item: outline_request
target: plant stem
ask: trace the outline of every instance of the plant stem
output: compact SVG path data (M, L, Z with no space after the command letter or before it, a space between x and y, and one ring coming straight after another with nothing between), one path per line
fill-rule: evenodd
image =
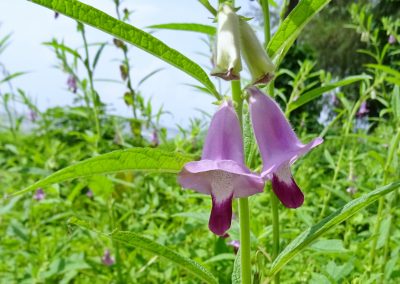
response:
M385 197L380 197L379 202L376 222L374 227L374 231L372 244L370 256L370 266L371 272L375 262L376 247L378 238L377 238L381 226L381 222L384 220L382 215L384 210L385 201ZM390 172L390 167L392 162L400 140L400 131L397 131L397 133L389 150L387 158L384 169L383 178L383 185L386 185L388 181L388 176ZM389 235L386 241L385 240L385 244L384 261L387 257L387 250ZM390 202L388 210L390 210ZM384 270L384 262L382 266Z
M97 106L98 106L98 97L94 88L93 77L93 72L90 66L90 62L88 44L86 37L85 30L84 26L82 24L82 27L81 32L84 44L85 54L86 58L84 64L87 70L89 79L90 91L90 95L92 100L93 106L93 111L95 123L95 127L97 134L95 141L95 147L97 150L99 140L101 136L99 118Z
M279 202L277 197L272 190L270 190L271 200L272 215L273 237L272 256L273 260L277 257L280 251L280 238L279 217L279 213L278 208ZM274 277L274 282L275 284L279 284L280 282L280 274L276 273Z
M272 255L273 261L277 257L280 251L280 238L279 215L279 209L278 211L279 202L277 197L272 190L270 190L271 198L272 219L273 237L272 251ZM271 38L270 15L269 8L269 4L268 0L260 0L260 4L262 8L263 15L264 21L264 47L267 52L267 47L269 42ZM273 97L274 89L273 80L268 87L268 91L269 95ZM280 284L280 274L276 273L273 279L275 284Z
M250 247L250 220L249 213L248 198L239 198L239 212L240 234L240 243L241 265L241 276L242 284L251 284L251 270ZM231 84L232 98L234 105L239 121L241 128L243 127L242 122L242 106L243 102L242 97L241 86L240 81L232 81Z
M241 265L241 276L242 284L251 284L251 272L250 249L250 222L249 213L248 198L239 198L239 210L240 232L240 243Z

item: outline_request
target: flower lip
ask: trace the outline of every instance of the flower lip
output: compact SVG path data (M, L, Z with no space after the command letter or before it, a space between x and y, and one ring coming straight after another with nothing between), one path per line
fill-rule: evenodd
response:
M232 178L234 179L235 185L233 191L233 198L239 198L248 196L263 192L264 182L262 178L248 170L245 165L241 165L234 161L230 160L199 160L201 161L190 162L186 164L180 173L178 179L180 184L185 188L192 188L199 192L206 194L212 194L212 188L211 183L215 172L223 172L231 174Z

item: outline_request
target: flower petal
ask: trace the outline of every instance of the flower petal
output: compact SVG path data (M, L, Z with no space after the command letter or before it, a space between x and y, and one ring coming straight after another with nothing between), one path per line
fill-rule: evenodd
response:
M290 166L288 164L279 168L276 172L272 174L272 187L274 192L280 200L285 207L292 208L298 208L303 204L304 200L304 196L300 189L295 182L290 171Z
M226 199L221 199L218 193L212 193L212 209L209 221L209 229L215 234L220 236L224 236L226 232L231 226L232 214L232 205L233 191Z
M274 75L273 73L275 68L274 64L268 56L264 48L258 39L255 33L251 27L246 20L240 19L239 23L241 39L240 42L243 57L251 74L252 78L251 85L262 84L266 84L273 79Z
M240 72L242 69L240 54L240 43L239 18L231 6L224 4L221 7L218 13L218 26L216 43L215 60L214 58L215 66L211 73L211 75L220 77L226 80L238 80L240 77Z
M322 143L323 139L319 137L305 145L299 140L278 104L270 97L265 95L259 89L251 87L247 89L251 95L249 101L250 105L250 109L253 127L257 142L259 146L263 162L263 174L271 173L276 170L282 165L286 163L293 163L299 157L305 154L314 147Z
M208 131L203 150L202 159L207 160L231 160L244 165L243 143L241 130L237 115L231 103L226 101L215 114L213 117Z

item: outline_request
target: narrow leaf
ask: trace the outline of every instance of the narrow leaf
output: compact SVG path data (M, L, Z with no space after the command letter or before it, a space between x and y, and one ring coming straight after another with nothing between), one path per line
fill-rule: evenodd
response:
M124 244L128 246L137 247L159 256L163 257L182 267L194 275L198 277L207 283L219 283L216 279L208 270L198 263L190 259L180 255L175 252L167 247L155 242L152 240L139 234L133 232L123 231L115 231L110 234L105 234L96 230L91 222L74 217L73 217L68 220L68 224L75 225L96 233L120 243Z
M86 24L103 31L113 36L124 40L178 68L185 72L206 86L218 99L220 96L215 87L203 69L197 64L176 50L172 48L153 36L141 30L122 21L120 21L101 11L95 8L75 0L30 0L30 1L48 8L72 18L82 23Z
M278 256L272 264L270 275L272 276L279 272L285 264L286 264L300 252L307 247L314 241L330 229L349 218L360 210L366 207L377 200L381 197L399 188L400 182L396 182L377 189L348 203L343 207L339 209L315 225L306 230L291 242Z
M11 194L11 196L19 195L36 189L42 187L76 178L102 174L116 173L116 172L132 170L137 171L167 173L176 173L180 171L184 164L192 159L192 157L177 153L169 152L151 148L131 148L133 149L115 151L88 159L60 170L22 190Z
M234 262L233 273L232 271L231 280L232 284L241 284L241 256L240 249L239 249Z
M149 26L148 28L159 29L168 29L172 30L189 31L201 33L209 35L215 35L216 31L216 28L212 26L202 24L194 23L169 23L165 24L161 24Z
M289 49L295 41L300 33L309 21L326 5L331 1L329 0L301 0L282 23L279 27L277 31L272 38L267 48L268 54L273 58L277 65L281 62L283 58Z
M122 231L118 231L111 235L112 240L122 243L126 245L140 248L157 255L161 256L185 269L189 272L201 279L207 283L218 283L217 279L205 268L198 263L175 252L175 251L153 241L152 240L140 235L133 232Z
M288 107L289 112L290 112L317 98L321 96L323 94L338 87L340 87L348 85L361 80L365 80L370 78L370 76L364 75L359 75L355 76L351 76L339 81L333 83L327 84L321 87L315 88L311 90L300 95L300 96L297 100L292 102Z
M20 76L27 74L27 72L16 72L14 73L9 75L4 78L5 79L0 80L0 84L3 83L4 83L13 79Z
M397 78L400 79L400 72L388 66L376 64L367 64L364 66L380 70L388 74L392 75Z
M197 0L214 16L218 15L217 14L217 10L210 4L208 0Z

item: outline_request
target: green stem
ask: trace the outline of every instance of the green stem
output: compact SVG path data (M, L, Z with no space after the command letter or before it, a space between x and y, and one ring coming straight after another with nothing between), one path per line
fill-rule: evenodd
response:
M279 248L280 240L279 215L279 202L277 197L272 190L270 190L271 196L272 221L273 234L272 255L273 261L277 257L280 251L280 246ZM269 8L269 4L268 0L260 0L260 4L262 8L264 21L264 46L266 50L271 38L270 15ZM273 97L274 93L274 85L272 81L268 88L269 95ZM274 276L273 280L275 284L280 284L280 274L278 273Z
M364 101L366 97L367 96L363 96L356 102L349 116L348 120L347 120L344 128L343 137L344 137L339 154L338 161L335 168L333 177L331 181L331 185L332 189L334 187L340 171L343 158L344 154L345 146L347 143L349 133L351 129L352 123L353 125L353 120L363 100ZM331 197L331 192L329 191L325 196L321 212L319 216L320 219L324 217Z
M382 220L383 222L383 215L385 200L382 196L379 200L376 222L374 228L374 232L371 250L370 257L370 267L371 271L374 266L375 260L376 248L378 237L379 232L381 225ZM398 129L397 133L394 139L388 154L386 162L384 169L383 178L383 185L386 185L388 181L388 176L390 171L390 167L392 162L400 140L400 129ZM385 250L387 245L389 237L388 237L385 243ZM384 253L384 261L387 257L387 251L385 251L386 255ZM390 202L388 210L390 210ZM383 266L384 268L384 263Z
M97 106L98 106L98 98L95 91L94 87L93 78L93 72L90 66L90 62L88 45L86 37L85 30L84 26L82 24L82 27L81 32L84 44L85 53L86 59L84 63L88 73L90 89L90 95L92 100L93 106L93 111L95 123L95 127L97 135L95 140L95 144L96 150L98 146L98 142L101 136L99 118Z
M240 232L240 240L241 272L241 276L242 284L251 284L251 271L250 248L250 222L249 213L248 198L239 198L239 210Z
M278 208L279 202L277 197L272 190L270 190L271 196L272 219L273 234L272 257L274 260L279 255L280 249L280 238L279 217L279 213ZM280 274L276 273L274 277L274 282L275 284L279 284L280 282Z
M240 243L241 265L241 276L242 284L251 284L251 269L250 246L250 218L248 202L248 198L239 198L239 212L240 234ZM237 115L238 116L241 128L242 128L242 107L243 101L240 81L232 81L231 84L232 98Z
M260 4L262 8L264 23L264 40L265 38L264 45L266 51L267 49L267 47L271 37L270 28L270 20L269 5L268 0L260 0Z

